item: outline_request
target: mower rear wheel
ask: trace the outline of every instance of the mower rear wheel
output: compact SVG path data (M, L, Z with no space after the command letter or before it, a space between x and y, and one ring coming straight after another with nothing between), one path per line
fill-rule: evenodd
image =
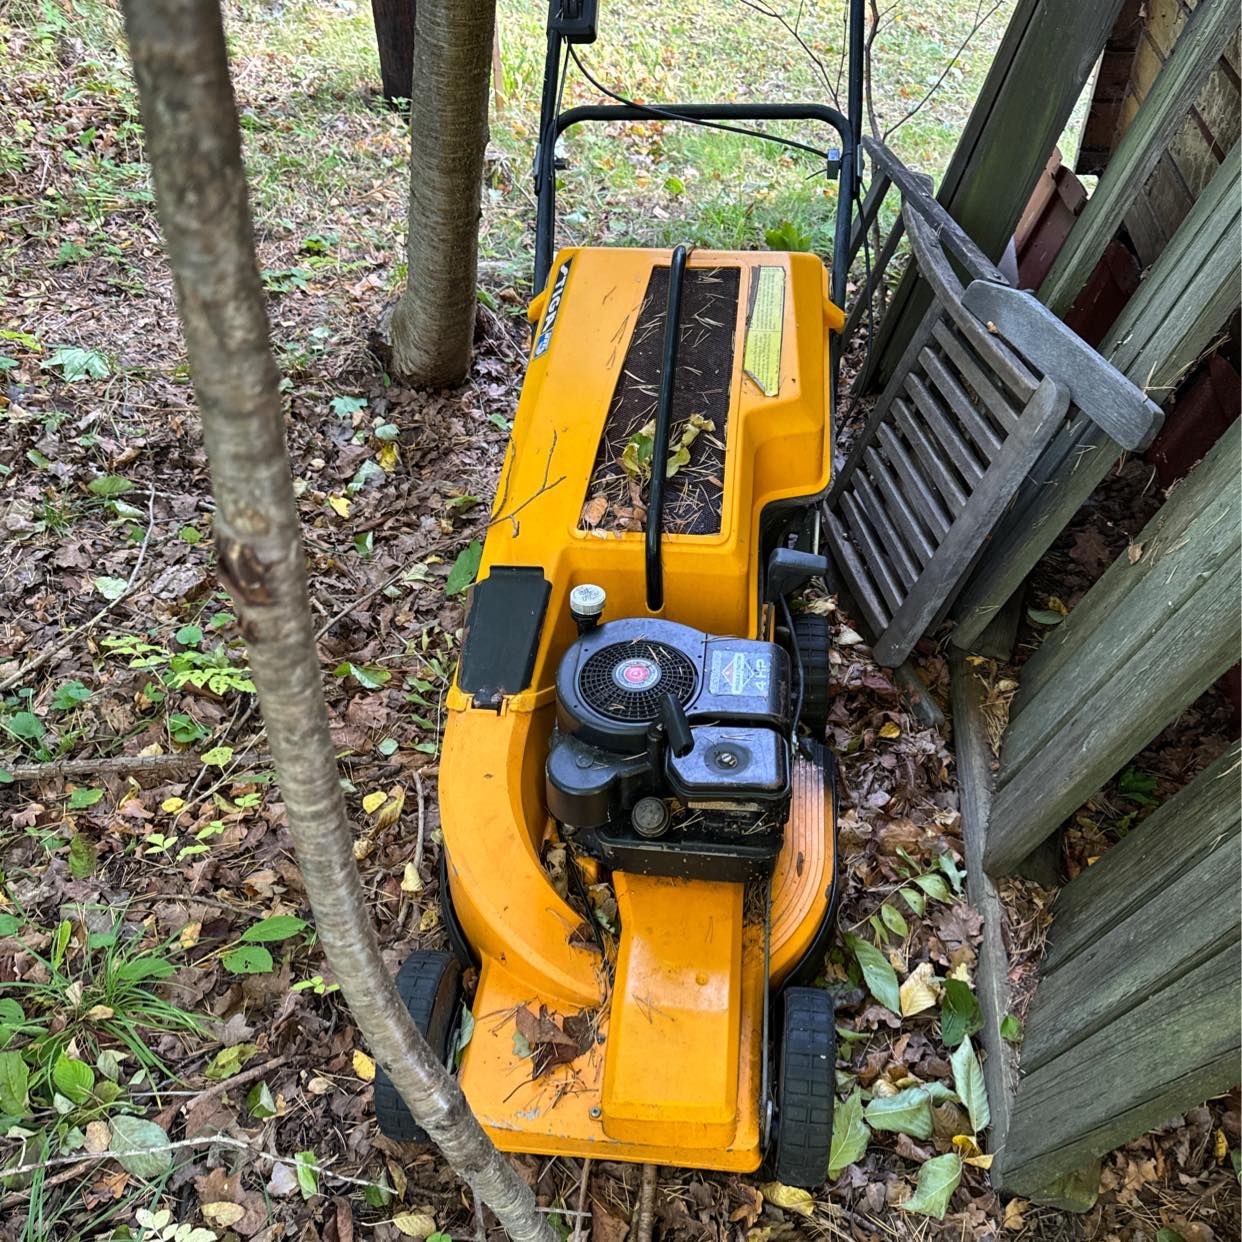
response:
M416 1026L441 1061L448 1064L461 994L461 964L452 953L435 950L417 950L407 958L399 971L396 982L398 992ZM430 1139L413 1118L392 1082L382 1068L377 1067L374 1083L374 1099L377 1122L382 1133L390 1139L407 1142L426 1142Z
M782 1022L777 1073L776 1122L773 1170L777 1182L809 1189L826 1181L832 1139L836 1043L832 997L820 988L788 987L781 993Z
M803 612L794 618L794 641L801 661L803 684L801 720L817 740L822 740L826 730L828 717L830 678L829 650L831 637L827 617Z

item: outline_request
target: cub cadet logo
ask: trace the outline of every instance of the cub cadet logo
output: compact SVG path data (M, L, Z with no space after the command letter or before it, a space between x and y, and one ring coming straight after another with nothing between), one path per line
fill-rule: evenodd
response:
M540 357L549 348L570 267L567 261L558 271L545 314L543 326L535 345L533 357Z

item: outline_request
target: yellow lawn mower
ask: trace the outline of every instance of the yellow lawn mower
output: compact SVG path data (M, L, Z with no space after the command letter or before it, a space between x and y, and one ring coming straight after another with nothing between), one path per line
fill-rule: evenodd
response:
M439 779L443 839L442 902L455 953L417 951L402 967L398 983L416 1021L448 1061L460 1056L460 1085L483 1127L502 1150L751 1172L768 1156L774 1177L792 1185L815 1186L827 1176L836 1054L831 996L812 986L830 939L836 895L834 759L823 743L828 701L828 631L824 617L792 613L788 597L828 568L819 548L819 507L831 480L835 374L851 223L857 198L861 67L861 0L851 0L849 116L821 104L642 105L623 100L559 111L566 70L597 31L595 2L552 0L536 172L538 206L533 345L468 614L460 663L450 692ZM838 187L833 269L807 253L572 247L553 254L558 137L577 123L654 120L735 130L814 152ZM382 1072L375 1087L379 1124L393 1138L421 1136ZM792 120L827 124L839 145L826 151L752 127ZM478 967L467 1042L459 1037L462 968Z

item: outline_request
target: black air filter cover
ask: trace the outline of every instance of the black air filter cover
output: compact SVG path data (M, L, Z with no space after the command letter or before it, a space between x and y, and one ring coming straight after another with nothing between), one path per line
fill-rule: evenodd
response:
M661 699L668 692L674 693L691 723L708 721L771 725L779 729L789 725L789 666L784 650L767 642L710 635L677 623L654 619L626 619L605 623L578 639L568 650L559 667L557 680L558 720L562 732L577 736L580 741L618 753L637 754L645 748L647 728L657 716Z

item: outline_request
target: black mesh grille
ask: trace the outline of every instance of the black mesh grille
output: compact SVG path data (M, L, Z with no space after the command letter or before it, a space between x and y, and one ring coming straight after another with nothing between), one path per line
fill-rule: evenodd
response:
M671 692L683 706L690 700L696 685L695 666L685 654L668 644L644 640L631 640L604 648L588 658L580 672L579 691L583 699L593 710L612 719L629 722L654 720L658 713L658 704L665 693ZM654 683L644 687L628 688L619 685L613 675L619 667L636 660L652 663L660 672Z

